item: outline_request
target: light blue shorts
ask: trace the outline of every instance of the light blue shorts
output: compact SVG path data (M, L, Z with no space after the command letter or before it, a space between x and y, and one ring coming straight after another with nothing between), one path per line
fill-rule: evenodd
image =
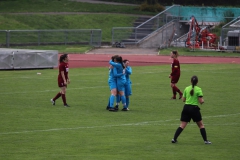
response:
M111 92L112 89L116 89L117 87L117 83L114 81L108 81L109 87Z
M131 82L127 82L124 87L125 87L125 96L129 96L133 94L132 93Z

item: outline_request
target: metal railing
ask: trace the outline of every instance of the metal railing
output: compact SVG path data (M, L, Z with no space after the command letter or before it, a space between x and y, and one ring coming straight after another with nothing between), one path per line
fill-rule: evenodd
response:
M146 38L153 32L157 30L174 19L178 19L180 10L180 5L174 5L170 7L151 18L145 22L136 27L113 27L112 30L112 44L116 43L117 42L121 42L127 44L137 44L144 40Z
M71 29L73 30L0 30L0 45L6 47L24 45L43 45L64 44L81 44L94 46L98 47L101 46L102 33L102 29L75 29L77 30Z
M228 50L240 50L240 16L239 16L223 26L221 31L220 44L221 46L226 47L227 47Z
M206 6L200 7L192 7L176 5L174 5L167 8L167 9L148 20L142 24L136 27L116 27L112 28L112 45L116 42L121 42L125 44L138 44L142 41L147 38L154 32L165 25L173 20L177 20L182 23L186 23L189 22L189 18L193 15L196 17L200 25L207 26L209 25L212 26L220 24L222 22L228 21L233 18L235 18L239 16L240 10L239 8L232 8L204 7ZM179 37L181 36L180 34Z

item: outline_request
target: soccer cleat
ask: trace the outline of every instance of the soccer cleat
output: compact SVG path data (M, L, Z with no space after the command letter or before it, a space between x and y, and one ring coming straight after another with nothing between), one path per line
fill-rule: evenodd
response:
M129 111L129 109L127 108L123 108L122 111Z
M181 93L180 92L179 99L182 99L183 94Z
M119 111L114 108L109 108L109 112L110 111L114 112Z
M49 100L52 102L52 105L55 105L55 101L53 99Z
M213 144L211 142L207 140L208 141L204 141L205 144Z
M171 97L171 100L175 100L177 98L175 97Z
M71 107L67 104L65 104L64 107Z
M106 110L109 110L110 107L108 106L107 105Z
M119 109L117 104L114 108L116 110L118 110Z
M177 140L172 139L171 142L173 143L177 143Z

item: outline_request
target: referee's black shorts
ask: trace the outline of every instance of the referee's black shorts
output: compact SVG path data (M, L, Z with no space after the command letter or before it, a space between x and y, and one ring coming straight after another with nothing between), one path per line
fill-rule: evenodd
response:
M202 120L202 117L200 112L200 108L196 105L191 105L185 104L182 111L181 115L181 119L179 120L186 122L190 122L191 120L192 118L194 122L198 122Z

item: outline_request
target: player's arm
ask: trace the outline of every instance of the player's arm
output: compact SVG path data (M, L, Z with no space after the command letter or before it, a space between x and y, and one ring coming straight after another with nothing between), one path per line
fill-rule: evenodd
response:
M186 98L184 97L182 97L182 101L185 102L186 102Z
M183 93L182 100L184 102L186 102L186 88Z
M113 69L113 66L111 64L109 67L109 70Z
M70 84L70 80L68 76L67 83L68 84Z
M122 73L117 73L117 69L115 68L113 68L113 76L116 77L120 77L124 74Z
M116 68L121 67L121 64L120 63L116 63L111 60L110 59L109 64L112 65L114 67L118 67Z
M172 74L171 72L170 76L176 75L178 73L179 67L178 65L174 65L173 67Z
M126 74L131 75L132 74L132 70L131 67L127 67L126 70Z
M199 96L198 99L199 103L201 104L205 103L204 102L203 96Z
M67 84L67 82L65 78L64 71L62 71L60 72L65 85Z

